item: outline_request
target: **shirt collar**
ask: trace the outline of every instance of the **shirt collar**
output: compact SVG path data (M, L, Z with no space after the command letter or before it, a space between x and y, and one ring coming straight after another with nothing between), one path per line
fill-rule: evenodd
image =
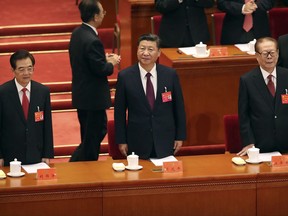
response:
M95 27L87 23L84 22L82 23L90 27L96 34L97 36L98 34L98 33Z
M271 74L276 80L276 66L274 69L272 72L273 73L270 73L266 71L260 66L260 68L262 75L264 79L268 79L266 78Z
M145 77L148 72L142 67L141 66L139 62L138 64L141 76L142 79L145 78ZM157 73L156 72L156 64L154 64L154 65L150 72L152 76L152 77L156 77Z
M22 90L24 87L19 84L16 79L17 78L14 79L16 86L18 92L22 91ZM25 88L30 92L31 92L31 80Z

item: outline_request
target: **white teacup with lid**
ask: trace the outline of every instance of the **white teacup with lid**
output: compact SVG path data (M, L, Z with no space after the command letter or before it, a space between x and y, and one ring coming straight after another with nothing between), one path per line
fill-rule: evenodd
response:
M13 175L20 175L21 171L21 161L17 161L17 158L15 158L13 162L12 160L10 163L10 173Z
M208 51L207 49L207 45L202 43L201 41L199 44L195 45L196 53L197 56L203 56L207 55Z
M259 160L259 155L260 149L255 147L254 145L253 147L248 149L247 152L249 159L250 162L258 162Z
M129 168L134 169L132 168L136 168L140 165L138 164L139 162L139 156L134 153L133 151L132 154L127 156L128 166Z

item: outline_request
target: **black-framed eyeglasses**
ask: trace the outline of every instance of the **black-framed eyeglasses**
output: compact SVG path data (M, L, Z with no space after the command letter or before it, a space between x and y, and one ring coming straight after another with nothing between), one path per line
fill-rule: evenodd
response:
M276 50L272 50L270 51L256 52L259 53L263 58L267 58L270 54L271 57L275 57L277 55L277 51Z

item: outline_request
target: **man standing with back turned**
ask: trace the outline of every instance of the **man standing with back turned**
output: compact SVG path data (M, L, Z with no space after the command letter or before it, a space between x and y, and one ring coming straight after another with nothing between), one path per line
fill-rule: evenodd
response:
M106 13L99 0L82 0L79 6L82 21L83 21L82 25L74 30L72 34L69 48L70 62L72 70L72 103L75 108L77 108L78 119L80 124L81 136L81 143L72 155L70 162L83 161L98 160L100 149L100 145L107 132L107 120L106 111L111 105L110 91L107 76L113 74L114 65L118 64L120 61L120 57L115 54L105 54L103 45L98 36L97 29L101 24Z
M254 145L261 150L259 152L269 152L278 151L282 153L288 153L288 138L287 134L288 130L288 71L287 69L276 66L279 53L276 39L265 37L257 40L255 46L256 56L259 66L248 73L241 76L240 80L238 109L240 125L240 131L243 147L243 148L238 154L242 156L247 153L247 149L252 147Z

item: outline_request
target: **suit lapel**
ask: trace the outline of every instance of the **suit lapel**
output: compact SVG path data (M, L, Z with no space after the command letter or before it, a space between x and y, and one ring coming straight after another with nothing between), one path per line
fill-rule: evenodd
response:
M133 83L135 83L135 86L139 86L137 89L137 87L135 88L137 92L138 96L142 98L141 101L144 101L144 104L147 109L151 112L151 109L149 104L143 87L141 78L140 71L138 64L136 64L133 70L135 72L131 73L133 74Z
M260 96L264 98L264 100L273 111L274 109L274 100L268 89L266 84L263 78L260 68L258 67L255 72L254 77L254 81L255 85L258 90Z
M24 114L21 103L19 99L19 95L17 90L16 85L14 80L13 79L10 83L10 88L9 93L10 97L9 97L11 101L14 105L13 106L15 107L16 111L20 117L23 122L25 123L26 121L24 115Z
M31 85L30 100L28 114L28 118L31 117L29 118L34 118L34 113L38 105L39 107L39 104L36 104L38 100L36 99L38 98L37 89L35 89L35 86L33 81L31 81Z
M158 65L158 63L156 67L157 75L157 85L156 98L154 108L156 107L157 108L162 102L162 94L164 91L164 86L163 82L164 78L164 73L162 73L161 69Z

